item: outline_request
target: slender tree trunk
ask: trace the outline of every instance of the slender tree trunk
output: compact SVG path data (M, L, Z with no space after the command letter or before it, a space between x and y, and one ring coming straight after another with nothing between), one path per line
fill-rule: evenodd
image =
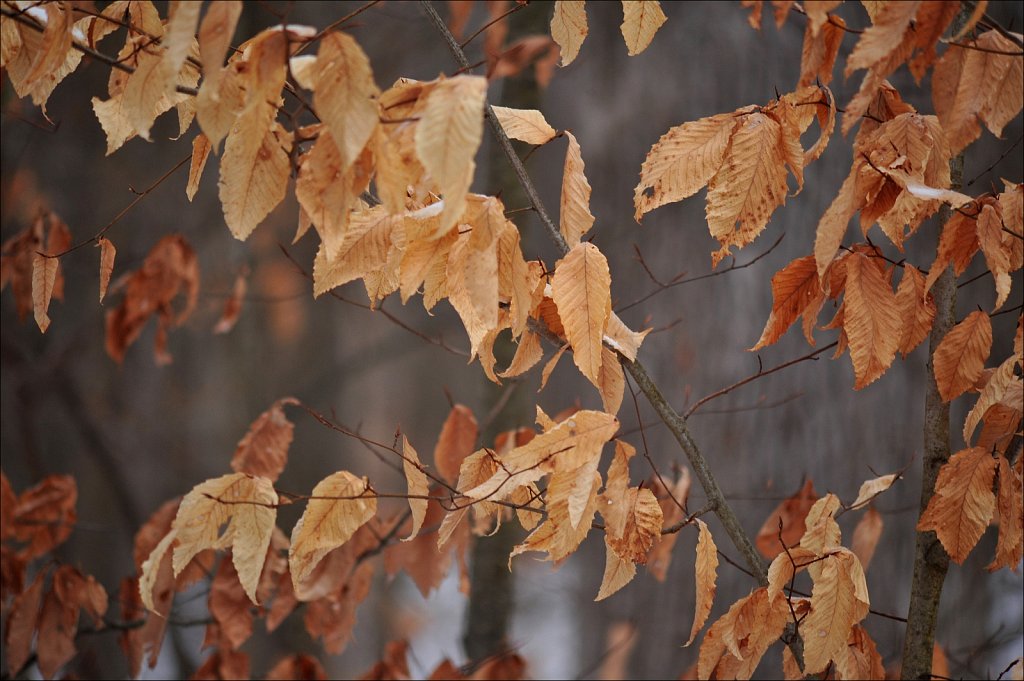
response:
M477 661L508 650L508 636L514 611L514 578L508 567L508 557L513 547L522 538L522 531L514 521L506 522L495 535L474 544L471 559L471 582L463 642L468 659ZM516 207L526 204L527 200L514 172L501 156L501 150L492 144L492 155L495 160L488 165L486 193L494 194L500 192L506 207ZM533 423L533 414L525 391L517 390L490 425L481 435L482 446L491 446L497 433ZM540 91L531 69L527 68L521 75L503 80L500 98L501 105L519 108L540 108ZM508 43L525 34L546 32L547 12L534 9L510 15ZM498 366L505 366L514 355L515 346L502 334L494 346ZM488 385L485 389L489 406L497 403L506 388L497 386L484 379ZM481 34L468 49L481 45L485 36Z
M913 579L903 651L901 675L903 679L929 679L931 674L935 632L941 595L950 559L933 531L917 533L916 540ZM937 388L932 360L936 348L955 323L956 282L951 269L947 268L938 279L932 289L937 309L929 340L929 352L925 406L922 488L919 515L923 513L932 497L939 469L950 458L950 405L944 402ZM951 161L952 187L958 190L962 183L963 159L962 153ZM941 222L944 226L951 214L948 208L942 208Z

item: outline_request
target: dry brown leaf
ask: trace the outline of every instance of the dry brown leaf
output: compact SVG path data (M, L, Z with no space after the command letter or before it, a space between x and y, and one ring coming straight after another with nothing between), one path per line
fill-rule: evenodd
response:
M551 35L560 48L561 58L561 66L567 66L575 59L588 33L588 27L584 0L556 0L550 27Z
M521 109L496 106L492 106L492 110L508 137L534 145L543 145L555 137L557 133L548 123L541 112L535 109Z
M601 350L602 360L598 380L598 387L601 397L604 411L611 414L617 414L623 401L625 385L625 376L616 353L605 345Z
M500 377L506 378L521 375L533 367L543 356L543 348L541 347L539 335L527 329L523 333L519 340L516 351L507 369L499 373Z
M601 504L599 509L606 522L606 534L611 537L621 538L623 534L627 520L628 508L624 503L629 485L629 469L628 462L636 453L635 448L627 442L617 439L615 443L615 452L607 472L607 483L604 491L601 496Z
M240 240L245 240L257 226L285 197L291 167L289 157L292 146L291 134L276 122L264 128L264 115L259 115L261 106L257 106L250 113L239 116L228 135L220 168L219 194L224 210L225 220L233 235Z
M114 244L105 237L101 237L96 244L100 249L99 292L99 302L102 303L108 288L109 282L112 274L116 251Z
M348 542L359 528L375 516L377 505L376 496L370 490L368 481L344 470L322 479L314 488L304 513L293 529L289 554L289 566L296 592L300 591L299 586L312 572L328 553Z
M581 410L525 444L499 456L501 467L484 482L468 490L459 490L470 498L500 501L508 497L516 488L537 480L549 473L574 471L599 457L603 444L612 438L619 427L619 421L612 415L592 410Z
M192 558L205 549L231 548L233 561L244 589L251 600L256 604L256 589L275 523L278 497L270 480L241 473L234 473L205 481L196 486L183 498L168 537L174 535L177 541L172 558L175 576L180 575ZM159 545L147 561L154 572L159 566L159 556L162 552ZM149 597L144 589L143 600Z
M75 479L68 475L51 475L19 495L13 514L13 529L15 538L25 545L20 553L28 561L47 554L68 539L72 533L77 517L75 509L78 492Z
M814 255L795 259L775 274L772 278L772 289L773 303L771 313L759 340L750 350L755 351L777 342L793 323L801 316L810 312L816 315L823 297Z
M473 452L478 434L477 422L472 411L464 405L454 404L443 425L433 455L434 465L442 477L452 484L459 478L459 471L464 459Z
M708 183L706 215L711 235L719 241L722 247L711 256L714 265L729 254L732 246L741 247L751 242L765 227L775 209L784 204L788 189L785 165L778 163L778 150L782 133L781 125L772 117L763 113L756 112L743 115L733 134L721 167Z
M16 595L11 606L6 624L5 640L8 672L12 677L17 676L32 655L32 645L39 618L46 572L39 571L32 583L25 591Z
M638 564L646 564L649 551L660 534L663 523L663 513L660 505L650 489L628 488L621 498L613 501L626 509L624 526L620 537L606 535L610 547L622 558ZM604 495L605 503L612 500Z
M591 187L584 173L584 165L579 144L571 132L565 131L568 143L564 165L560 204L560 219L559 228L570 249L578 245L582 236L591 228L595 220L590 210Z
M986 204L982 208L980 213L977 217L976 224L979 245L984 255L987 266L995 281L996 299L993 311L998 310L1006 301L1010 293L1012 282L1010 273L1013 268L1011 264L1011 244L1004 240L1003 221L997 213L997 209L991 204Z
M962 450L952 455L939 471L935 486L935 492L917 525L918 532L934 530L952 560L961 565L974 547L988 525L996 506L996 498L992 490L998 461L984 448L975 447Z
M986 568L990 572L1005 567L1016 570L1024 555L1024 529L1022 515L1022 492L1024 488L1021 472L1021 457L1018 453L1016 466L1011 465L1005 456L998 456L998 467L999 483L997 504L999 519L999 532L995 558Z
M573 361L583 374L596 386L600 386L600 374L602 359L602 344L611 311L610 276L607 260L597 247L590 243L580 243L558 262L551 282L552 294L568 340L573 349Z
M699 531L695 562L696 596L695 614L689 638L683 647L687 647L692 644L711 611L716 590L717 569L719 562L717 554L717 549L712 536L706 524L699 517L696 521Z
M860 562L864 570L867 570L873 556L882 532L884 524L881 514L873 507L869 507L867 511L855 527L851 543L851 549Z
M992 339L992 328L989 316L981 311L974 311L960 322L944 337L934 352L933 361L936 384L944 401L948 402L973 387L980 377L986 361L991 351Z
M634 191L635 219L639 222L646 213L662 205L679 201L694 194L707 184L719 170L729 147L729 142L740 119L732 114L721 114L676 126L665 133L649 151L642 166L640 181Z
M1011 356L1000 365L988 378L976 403L966 417L963 429L964 442L969 444L977 426L992 407L1005 401L1012 395L1020 395L1021 387L1021 381L1015 375L1015 358Z
M599 602L612 595L628 584L636 576L636 565L630 560L621 558L612 546L610 538L606 535L605 539L606 555L606 565L599 591L594 600Z
M854 388L860 390L881 377L892 363L898 350L902 326L896 299L880 261L860 254L855 254L846 259L845 312L843 320L843 328L847 337L856 380Z
M600 474L596 472L596 466L584 468L578 479L571 479L568 485L582 490L588 502L579 517L579 522L575 525L571 522L568 498L547 505L548 515L544 522L535 528L524 542L514 547L509 556L510 564L513 557L527 551L547 552L546 560L560 561L576 550L590 531L593 518L596 512L599 498L597 492L601 484ZM586 486L587 472L592 472L590 476L590 487ZM572 474L562 474L563 479L569 477L576 478ZM629 573L626 567L626 573L619 575L623 578ZM618 566L620 570L626 566Z
M905 359L930 333L936 312L934 297L925 289L925 278L917 268L909 264L905 264L899 286L896 293L896 307L902 323L898 349Z
M465 198L471 184L475 167L474 158L482 140L483 126L483 111L487 86L486 79L478 76L461 75L438 82L426 95L426 103L415 131L415 151L421 163L437 185L444 199L439 229L443 233L452 227L463 213Z
M622 5L624 17L620 29L626 44L629 56L634 56L644 51L649 45L658 29L665 23L667 19L657 0L623 0Z
M213 654L209 656L190 678L190 681L219 681L223 679L246 679L251 678L250 670L251 666L249 656L245 653L222 648L217 648Z
M189 175L186 187L186 196L191 203L198 189L200 180L212 147L208 138L203 133L199 133L193 140L193 150L190 164Z
M266 478L272 482L277 480L287 463L288 451L293 438L294 425L285 415L283 407L287 405L300 405L299 401L292 397L285 397L276 401L251 424L248 431L238 443L231 461L231 468L239 473L245 473Z
M240 582L232 561L222 560L216 574L211 581L208 608L218 630L217 638L225 643L227 648L235 651L252 636L254 625L254 620L250 602Z
M859 624L852 627L846 648L841 648L833 658L838 679L886 679L886 675L881 656L878 651L875 643L864 628Z
M247 290L247 272L243 271L236 276L232 289L232 293L226 300L220 317L213 328L213 334L224 334L230 332L238 322Z
M614 349L632 362L635 362L640 347L647 334L651 332L650 328L640 332L633 331L626 326L613 310L609 317L604 339L605 343Z
M322 244L314 262L314 296L318 297L335 288L356 279L363 278L386 267L393 251L400 250L404 243L401 217L390 215L382 205L352 213L344 236L334 253L329 253L326 244Z
M854 582L841 561L831 557L821 562L820 574L815 580L811 598L811 613L801 624L805 642L804 651L804 674L814 674L823 670L832 658L841 653L846 646L853 626L859 621Z
M200 25L198 36L198 44L204 79L201 89L211 87L215 88L220 77L224 61L232 42L233 35L242 9L242 2L235 0L226 0L222 2L210 3Z
M47 257L36 252L33 256L32 290L33 306L35 320L41 332L45 333L51 322L47 312L53 293L60 259L53 257Z
M428 479L423 469L416 451L409 443L407 438L403 433L403 468L407 483L408 497L412 521L412 527L408 536L401 541L409 541L415 538L421 528L426 514L428 501L427 497L429 486Z
M269 681L306 681L310 680L325 681L328 677L323 665L313 656L305 654L294 654L280 660L269 669L265 678Z
M770 564L767 575L768 580L767 593L770 599L774 599L789 587L794 576L806 568L818 558L817 552L800 546L793 546L779 553Z
M798 86L804 86L819 82L826 86L832 80L835 61L845 33L845 22L838 17L818 22L811 18L811 9L805 1L804 5L809 17L805 32L801 56L801 75Z
M783 525L781 533L782 539L786 546L795 546L804 534L806 529L805 519L809 510L818 499L811 480L807 480L796 493L779 504L767 517L756 537L755 544L761 554L768 559L773 559L784 551L779 542L779 524L780 518Z
M890 488L900 476L900 473L892 473L867 480L860 486L858 494L856 498L847 508L850 510L862 507L870 502L876 497Z

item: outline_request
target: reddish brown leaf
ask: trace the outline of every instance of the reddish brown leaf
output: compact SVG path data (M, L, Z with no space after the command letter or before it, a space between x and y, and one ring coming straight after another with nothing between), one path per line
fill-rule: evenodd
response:
M772 286L773 304L771 313L759 340L750 350L755 351L775 343L800 316L809 312L817 313L823 297L814 255L795 259L772 277Z
M288 450L293 439L294 425L285 415L283 407L287 405L300 405L299 401L292 397L285 397L276 401L250 425L249 432L239 441L231 461L231 468L237 472L265 477L273 481L277 479L287 464Z
M450 483L455 483L458 479L462 461L475 450L478 431L477 422L471 410L464 405L456 404L452 408L442 427L434 452L434 464L440 474Z
M958 451L940 469L935 487L935 493L917 524L918 531L934 530L952 560L961 565L975 545L988 525L996 506L996 500L993 487L997 462L986 450L977 447Z
M76 519L77 484L72 476L54 475L46 478L41 482L20 495L14 514L14 530L17 540L28 544L22 551L25 558L30 559L44 555L62 543L71 535Z
M296 654L279 660L268 672L265 678L269 681L296 681L311 680L322 681L328 678L322 664L314 656L303 654Z
M812 480L807 480L797 493L780 503L773 512L769 514L756 537L755 543L761 554L770 560L783 552L783 548L779 543L779 520L783 522L782 539L786 546L793 546L798 543L806 530L805 521L808 512L818 498L814 491Z
M33 639L35 634L43 592L45 572L40 571L26 591L17 595L14 599L6 625L6 646L8 671L12 677L17 676L31 656Z
M974 311L960 322L944 337L935 351L933 359L936 384L943 400L948 402L973 387L981 376L984 364L990 354L992 342L992 328L989 316L981 311Z

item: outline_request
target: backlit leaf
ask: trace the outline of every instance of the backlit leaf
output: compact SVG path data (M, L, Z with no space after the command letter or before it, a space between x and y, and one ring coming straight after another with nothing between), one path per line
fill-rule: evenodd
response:
M558 43L561 53L561 66L567 66L575 59L588 33L588 28L584 0L556 0L554 7L554 12L550 26L551 36Z
M611 312L610 277L607 260L597 247L590 243L580 243L558 262L552 280L552 297L557 307L567 338L573 349L573 360L582 373L595 385L599 385L602 356L602 342Z
M492 106L492 110L508 137L534 145L541 145L546 143L556 136L556 131L548 123L541 112L535 109L520 109L497 106Z
M428 499L424 498L428 493L429 484L427 476L423 470L417 452L409 443L407 437L403 434L403 470L405 474L409 496L408 500L412 518L412 527L409 535L401 541L408 541L414 539L422 526L427 510Z
M571 132L565 131L568 143L563 172L563 176L560 205L560 219L559 228L569 247L572 248L579 244L581 236L591 228L595 219L590 210L591 187L584 173L584 165L579 144Z
M658 29L664 24L667 19L660 7L660 3L656 0L623 0L622 5L624 18L620 28L630 56L634 56L644 51L650 43Z
M289 551L289 567L297 592L300 583L308 577L327 554L350 540L355 532L375 515L377 506L376 496L370 491L367 480L356 476L346 471L340 471L321 480L314 488L304 513L293 529Z

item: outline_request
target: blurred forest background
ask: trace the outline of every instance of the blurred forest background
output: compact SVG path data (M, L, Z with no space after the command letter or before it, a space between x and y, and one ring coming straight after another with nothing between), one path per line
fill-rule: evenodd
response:
M136 267L161 235L179 232L197 249L201 262L200 310L169 338L173 364L162 368L153 361L152 324L119 367L103 352L104 308L96 304L98 250L82 249L61 260L68 283L64 302L51 306L52 327L44 337L30 318L19 324L9 292L2 296L2 461L16 491L52 473L71 473L79 482L78 527L58 555L98 578L113 595L120 579L133 571L132 538L145 519L164 502L223 472L248 424L275 400L288 394L373 438L389 442L398 426L427 458L453 400L468 405L482 422L504 391L488 384L479 368L366 309L361 282L338 290L352 305L328 296L313 301L311 287L280 247L309 270L314 252L313 238L291 245L298 207L290 196L244 244L233 239L224 224L216 186L216 159L212 156L193 204L184 197L186 171L177 172L106 234L119 248L114 276ZM815 226L850 168L850 142L837 136L808 173L805 190L776 212L765 233L735 259L739 265L781 243L750 267L666 290L635 306L628 305L657 287L637 257L660 279L708 274L714 243L706 230L702 195L657 210L637 226L631 202L641 163L650 146L673 125L773 99L796 84L805 18L793 12L780 31L767 17L763 32L753 32L739 3L663 2L668 21L643 55L628 57L620 35L618 3L588 3L590 34L578 58L538 91L530 72L491 84L491 103L540 108L554 128L572 130L581 144L597 220L591 234L611 265L613 304L631 328L655 327L640 355L677 409L757 371L760 358L751 352L771 308L770 276L792 259L811 253ZM906 477L876 503L886 526L867 577L874 608L906 616L919 488L926 349L922 346L868 388L854 393L850 359L806 361L717 399L695 414L690 428L751 535L775 506L811 478L817 491L852 499L862 480L908 466ZM605 562L598 532L558 570L527 555L514 559L515 615L512 639L534 677L594 677L605 659L609 634L621 621L635 625L625 672L636 678L674 678L696 661L697 647L682 649L692 623L695 531L682 531L666 581L660 584L643 571L632 584L603 603L593 603ZM135 198L129 188L145 188L190 152L195 127L179 141L173 114L158 119L151 144L135 139L111 156L88 100L105 94L108 66L88 61L57 89L47 108L53 127L4 80L2 131L2 238L22 230L43 203L67 221L76 242L92 235ZM452 577L427 601L403 574L390 582L381 575L359 611L354 640L340 657L324 656L295 622L268 637L259 630L246 646L257 674L288 650L317 653L333 676L350 676L368 670L390 639L409 637L412 674L425 676L445 656L461 663L465 600ZM951 567L936 638L948 653L952 677L989 678L1022 653L1022 575L984 572L996 540L991 531L963 566ZM424 80L455 71L451 56L416 2L377 3L347 27L370 57L377 83L384 88L401 76ZM326 474L343 468L371 476L378 488L404 489L403 480L352 439L341 437L296 410L296 436L280 487L305 493ZM514 386L502 424L531 425L534 395L549 414L575 404L600 408L597 394L565 360L539 395L539 369ZM966 153L968 194L1023 175L1019 146L986 171L1023 132L1019 116L999 141L986 132ZM252 2L245 6L234 44L283 18L322 29L360 3ZM404 308L393 295L382 308L410 326L453 347L467 348L466 336L447 301L427 315L416 297ZM473 190L501 195L510 210L527 205L486 132ZM202 627L174 629L153 677L188 674L201 660ZM529 156L527 165L549 207L557 206L565 142L557 139ZM639 410L651 456L666 473L685 458L641 398ZM92 637L80 646L98 676L124 675L113 635ZM249 291L237 326L224 336L211 333L237 274L249 270ZM899 657L903 624L871 616L865 623L887 664ZM531 213L513 216L524 236L523 253L553 265L555 253ZM712 620L755 583L723 561ZM511 36L546 32L553 3L535 2L511 16ZM766 368L812 351L793 330L760 355ZM990 276L958 291L958 318L993 299ZM922 113L933 113L927 81L917 88L903 67L891 81ZM932 219L908 243L909 256L926 267L935 254L936 226ZM841 107L854 95L862 76L842 80L843 59L855 40L847 35L832 86ZM1007 356L1016 314L995 317L993 360ZM988 14L1016 31L1024 22L1021 2L992 2ZM628 394L619 415L629 440L641 447L637 413ZM853 27L869 23L859 3L846 3L837 11ZM488 21L487 3L476 3L466 34ZM760 676L773 677L780 670L778 653L762 662ZM180 604L181 615L203 616L203 598ZM283 508L279 524L290 529L300 510ZM650 476L648 464L636 456L633 480ZM1019 304L1022 289L1018 272L1008 307ZM470 61L483 58L480 38L468 47ZM704 496L695 484L689 508L701 508ZM963 422L964 399L954 404L954 423ZM840 523L848 539L857 513ZM822 331L818 346L834 341L835 331Z

